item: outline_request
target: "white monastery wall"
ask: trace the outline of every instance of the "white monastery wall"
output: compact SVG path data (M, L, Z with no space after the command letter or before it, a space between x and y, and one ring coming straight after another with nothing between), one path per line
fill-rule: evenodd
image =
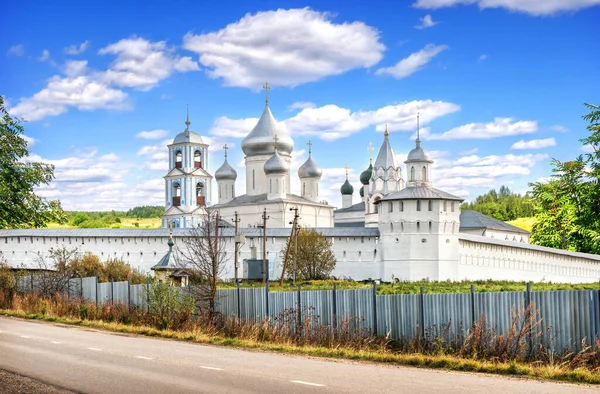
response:
M461 229L460 231L461 233L474 235L483 236L499 240L503 240L516 242L529 244L529 234L525 233L521 233L491 229Z

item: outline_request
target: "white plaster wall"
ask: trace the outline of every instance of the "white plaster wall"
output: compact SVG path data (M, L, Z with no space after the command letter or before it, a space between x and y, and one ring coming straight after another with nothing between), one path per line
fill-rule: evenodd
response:
M495 239L502 240L510 241L529 244L529 234L498 230L484 229L462 229L461 232L462 233L483 236Z

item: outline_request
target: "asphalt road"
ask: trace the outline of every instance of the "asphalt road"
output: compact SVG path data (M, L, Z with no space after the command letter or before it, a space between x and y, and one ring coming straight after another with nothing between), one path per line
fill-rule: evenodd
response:
M506 378L477 374L459 373L362 363L332 361L216 347L142 337L121 335L58 325L4 318L0 318L0 369L27 376L42 382L74 391L89 393L262 393L346 393L354 392L369 393L487 393L598 393L597 389L590 387Z

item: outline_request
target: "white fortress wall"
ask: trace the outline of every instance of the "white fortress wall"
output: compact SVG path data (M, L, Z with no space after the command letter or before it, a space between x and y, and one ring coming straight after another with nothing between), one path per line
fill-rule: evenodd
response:
M459 280L498 279L520 281L538 281L572 283L588 283L600 280L600 255L573 252L523 243L518 243L486 237L467 234L459 234Z

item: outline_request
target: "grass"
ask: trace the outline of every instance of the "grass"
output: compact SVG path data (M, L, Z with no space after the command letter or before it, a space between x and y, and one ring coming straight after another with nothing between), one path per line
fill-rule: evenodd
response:
M535 221L535 217L526 217L522 218L518 218L514 220L506 222L512 225L531 232L532 227Z
M139 335L211 345L309 356L372 362L458 371L479 372L503 375L520 376L575 383L600 384L600 374L584 368L571 369L563 365L550 365L528 364L516 362L498 362L467 359L449 355L401 354L385 351L379 351L357 350L337 347L333 348L314 346L303 346L262 342L254 340L231 338L216 334L208 335L197 330L180 332L167 330L160 330L149 327L99 321L62 318L35 313L26 313L21 311L5 310L0 310L0 315L19 318L37 320L97 329L115 332Z
M147 218L143 219L129 218L120 218L121 223L107 224L105 228L162 228L162 222L160 218ZM48 223L47 226L49 228L76 228L78 227L67 224Z
M527 282L488 280L480 280L478 281L442 281L438 282L434 281L383 283L377 285L377 293L382 295L391 294L418 294L422 286L425 293L467 293L471 291L471 285L475 286L475 292L495 292L526 291ZM360 289L372 289L372 283L367 281L354 282L354 281L319 280L300 283L302 290L332 290L335 282L337 290ZM567 283L531 282L532 291L567 290L600 290L600 283L571 284ZM269 291L274 292L297 291L297 287L292 286L288 280L281 287L278 281L271 281L269 285ZM259 288L265 286L259 281L245 281L240 285L245 288ZM221 289L234 289L236 286L234 282L223 282L217 286Z

